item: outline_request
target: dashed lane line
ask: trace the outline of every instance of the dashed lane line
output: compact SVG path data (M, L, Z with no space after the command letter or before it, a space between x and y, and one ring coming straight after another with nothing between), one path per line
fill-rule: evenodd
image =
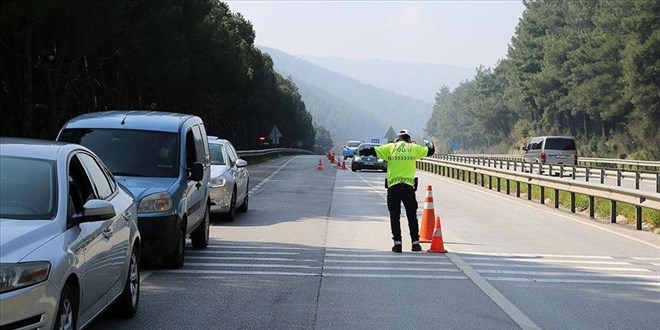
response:
M255 193L266 183L270 180L283 168L287 165L294 160L298 158L299 157L293 157L293 158L289 160L282 165L273 172L267 177L256 185L251 189L247 193L251 195Z

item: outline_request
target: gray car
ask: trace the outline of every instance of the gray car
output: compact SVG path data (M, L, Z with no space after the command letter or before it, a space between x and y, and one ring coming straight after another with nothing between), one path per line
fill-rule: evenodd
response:
M229 221L233 221L235 216L235 211L247 212L249 200L248 190L249 182L249 173L247 169L247 162L239 158L233 146L229 141L213 136L208 136L211 162L211 180L210 184L211 206L211 213L215 215L220 215Z
M137 311L139 299L139 274L140 238L136 221L137 211L133 196L117 182L97 156L87 149L79 145L27 139L0 138L0 329L75 329L83 327L109 306L120 316L133 317Z

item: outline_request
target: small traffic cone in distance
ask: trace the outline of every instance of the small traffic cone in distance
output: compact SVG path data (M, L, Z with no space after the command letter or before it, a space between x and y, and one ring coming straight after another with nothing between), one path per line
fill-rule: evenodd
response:
M341 169L343 170L347 170L346 163L345 165L345 160L343 160L341 164Z
M341 157L338 157L337 160L336 165L339 170L341 167Z
M432 237L434 230L434 221L435 217L433 200L432 187L431 185L427 185L426 194L425 198L421 224L419 236L420 242L428 243L432 242Z
M428 252L435 253L446 253L447 251L445 250L443 240L441 226L440 217L436 217L436 222L432 240L430 249L426 251Z
M324 170L323 169L322 161L320 159L317 166L317 170L320 171Z

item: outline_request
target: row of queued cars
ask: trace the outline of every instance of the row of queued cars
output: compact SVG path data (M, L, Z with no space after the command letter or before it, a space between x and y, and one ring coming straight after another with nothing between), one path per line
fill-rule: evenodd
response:
M375 147L381 145L380 143L368 143L357 140L350 140L342 148L342 155L346 158L352 158L351 169L353 172L365 169L379 170L385 172L387 171L387 162L382 159L370 155L368 156L362 155L361 151L367 148Z
M0 137L0 329L79 329L109 307L119 317L132 317L137 312L140 294L140 262L143 257L162 257L164 267L179 268L183 266L187 236L195 248L205 248L209 242L211 214L219 214L232 221L236 210L247 211L249 175L246 162L240 158L229 141L206 135L205 123L198 117L186 114L139 111L108 111L81 115L67 122L54 141Z

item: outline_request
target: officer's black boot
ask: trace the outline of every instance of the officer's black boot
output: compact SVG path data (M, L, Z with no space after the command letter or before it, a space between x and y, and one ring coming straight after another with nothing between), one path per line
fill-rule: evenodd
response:
M392 248L392 252L398 253L402 253L402 246L401 242L395 242L394 246Z

